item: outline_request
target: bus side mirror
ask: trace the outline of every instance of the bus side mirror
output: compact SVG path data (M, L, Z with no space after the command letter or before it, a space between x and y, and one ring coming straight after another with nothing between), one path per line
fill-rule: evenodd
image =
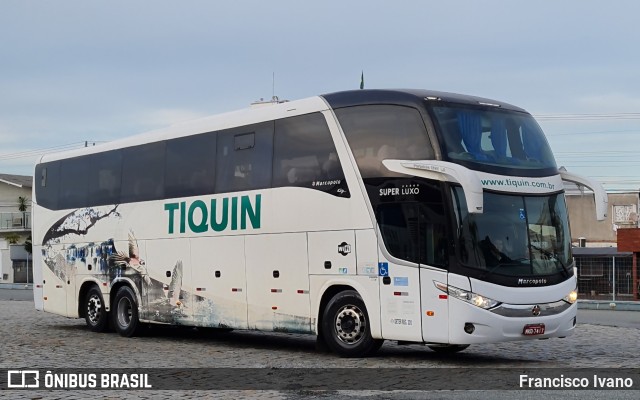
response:
M605 219L607 215L608 203L608 196L602 185L598 182L582 176L570 173L562 167L559 170L562 180L574 183L578 185L584 186L590 189L594 192L596 215L597 220L601 221Z

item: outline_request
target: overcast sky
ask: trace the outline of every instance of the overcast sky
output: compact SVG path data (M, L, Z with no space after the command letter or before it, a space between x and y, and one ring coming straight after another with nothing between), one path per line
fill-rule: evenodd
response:
M275 73L275 95L290 100L359 87L361 70L364 74L366 88L422 88L476 95L501 100L523 107L539 119L560 164L575 172L597 178L609 189L640 188L640 79L640 1L555 0L335 1L193 1L112 1L62 0L52 1L0 0L0 173L31 174L35 157L21 157L33 150L73 147L85 141L107 141L207 115L244 108L253 101L272 96L272 77Z

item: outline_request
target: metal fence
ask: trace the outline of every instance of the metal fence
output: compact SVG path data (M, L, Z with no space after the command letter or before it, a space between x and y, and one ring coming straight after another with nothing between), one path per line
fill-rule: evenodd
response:
M0 231L6 231L27 230L31 229L31 212L0 212Z
M632 268L633 260L632 255L619 255L617 256L576 256L575 259L578 272L578 286L579 298L583 299L621 301L633 301L633 281Z

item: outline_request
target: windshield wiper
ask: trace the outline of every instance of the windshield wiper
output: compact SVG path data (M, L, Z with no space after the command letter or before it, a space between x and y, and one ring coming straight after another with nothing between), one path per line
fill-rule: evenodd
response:
M506 266L520 266L522 265L522 261L529 260L526 258L511 259L507 257L506 256L506 260L504 262L500 262L496 265L494 266L484 274L485 277L490 275L496 270L501 267Z
M491 269L486 272L485 271L484 277L486 277L490 275L496 270L501 267L508 265L514 265L510 263L499 263L496 265Z
M550 261L557 261L560 265L565 277L569 277L569 271L568 271L566 266L562 261L557 255L557 254L552 253L549 251L538 246L531 244L532 248L537 250L548 257Z

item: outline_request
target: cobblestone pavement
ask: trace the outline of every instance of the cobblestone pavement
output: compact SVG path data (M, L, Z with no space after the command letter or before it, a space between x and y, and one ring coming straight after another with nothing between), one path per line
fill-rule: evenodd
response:
M450 367L493 368L622 368L638 368L640 329L581 324L574 335L565 339L474 345L454 356L444 356L418 345L401 346L387 342L375 357L360 359L343 359L331 354L316 351L314 336L239 331L219 333L182 328L154 328L137 338L123 338L113 333L98 334L89 331L82 319L71 319L36 311L31 301L0 301L0 335L2 342L0 349L0 368L12 369L85 368L180 368L217 367L335 368ZM181 398L205 398L213 395L207 391L179 391L100 392L74 391L38 391L36 395L22 391L0 391L0 397L9 398L112 398L173 398L179 393ZM226 391L217 393L215 398L295 398L308 393L293 393L289 391ZM421 398L419 394L407 392L383 395L369 393L370 398ZM335 397L328 393L311 393L313 397ZM363 398L367 392L356 392L352 397ZM449 398L444 391L437 398Z

